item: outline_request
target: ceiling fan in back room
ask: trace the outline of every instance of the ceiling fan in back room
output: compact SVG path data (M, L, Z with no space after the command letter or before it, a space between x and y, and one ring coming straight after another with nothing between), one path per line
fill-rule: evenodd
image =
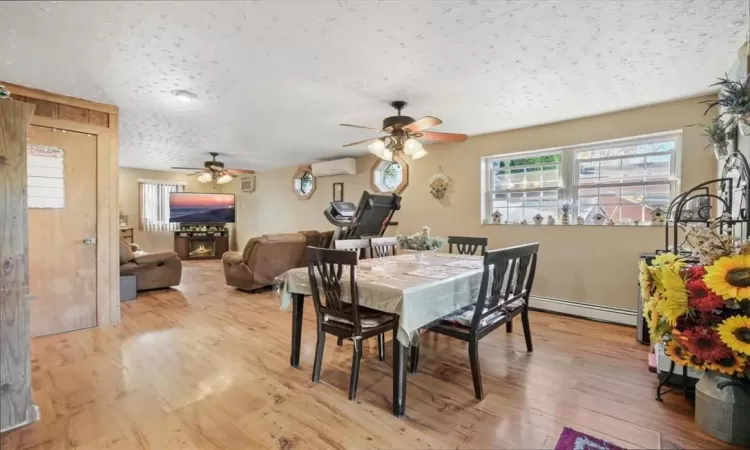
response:
M191 170L196 172L188 174L188 176L197 175L196 180L202 183L209 183L213 181L217 184L223 184L231 182L237 175L244 174L254 174L254 170L232 169L225 168L224 163L215 159L220 154L216 152L209 152L213 159L210 161L204 161L204 168L172 167L173 170Z
M463 134L428 132L423 130L442 124L441 120L435 117L427 116L417 120L411 117L401 115L401 111L408 104L403 101L394 101L389 104L398 111L398 115L385 118L381 128L376 128L347 124L339 124L343 126L372 130L387 134L386 136L367 139L343 145L343 147L350 147L370 142L367 149L373 154L386 161L392 161L395 154L402 153L408 155L413 159L419 159L427 155L427 151L423 147L421 141L434 142L463 142L469 137Z

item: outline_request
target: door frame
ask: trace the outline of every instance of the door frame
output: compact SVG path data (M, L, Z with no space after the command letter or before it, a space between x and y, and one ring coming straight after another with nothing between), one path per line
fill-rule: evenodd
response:
M96 136L97 149L96 200L96 237L97 241L96 258L96 308L97 326L119 323L120 313L119 290L119 234L118 187L118 158L116 134L112 129L90 124L34 115L29 126L34 126L90 134ZM112 152L113 140L115 145Z

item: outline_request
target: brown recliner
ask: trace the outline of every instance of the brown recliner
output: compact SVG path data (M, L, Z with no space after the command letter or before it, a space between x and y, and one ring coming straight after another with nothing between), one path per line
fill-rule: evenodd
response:
M120 275L136 275L136 289L139 291L153 289L161 289L179 285L181 281L182 267L182 263L176 252L147 253L136 256L131 247L124 239L120 239Z
M271 234L253 238L248 241L242 253L238 252L225 252L222 258L226 280L226 284L248 291L272 285L276 277L290 269L298 267L309 237L300 233L287 233L285 234ZM314 240L316 235L310 233L309 238Z

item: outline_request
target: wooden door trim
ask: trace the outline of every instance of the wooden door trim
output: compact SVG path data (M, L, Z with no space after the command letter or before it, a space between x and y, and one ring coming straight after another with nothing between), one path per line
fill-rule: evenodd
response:
M118 323L120 314L119 293L119 260L118 197L118 154L110 150L113 144L118 145L112 129L78 122L35 116L31 118L31 125L94 135L97 139L97 166L96 182L97 188L96 211L97 223L96 229L97 249L97 286L96 290L97 326Z
M12 94L24 97L30 97L36 99L93 110L98 111L105 112L109 114L119 114L119 108L115 106L67 96L46 91L40 89L30 88L0 80L0 84L4 85Z

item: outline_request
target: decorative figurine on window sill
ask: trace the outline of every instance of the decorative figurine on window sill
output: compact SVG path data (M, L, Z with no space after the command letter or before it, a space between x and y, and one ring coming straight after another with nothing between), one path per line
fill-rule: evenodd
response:
M585 222L583 217L579 216L577 216L576 220L576 224L579 225L584 225Z
M570 199L560 201L560 208L562 212L561 217L561 225L570 225L570 211L574 205L574 201Z
M609 219L609 222L608 220L607 225L612 226L616 225L615 221L613 220L615 219Z
M663 209L659 207L656 207L651 213L651 225L654 226L660 226L664 224L666 215Z
M553 216L551 215L549 215L547 219L547 225L553 225L555 224L555 220Z
M633 221L633 225L638 226L640 224L640 220L638 219L634 219Z
M500 210L496 210L492 215L492 223L495 224L501 224L502 222L502 214L498 211Z
M544 219L542 215L538 213L532 219L534 224L536 225L540 225L542 224Z
M521 222L521 225L528 225L528 221L525 219L524 218Z

